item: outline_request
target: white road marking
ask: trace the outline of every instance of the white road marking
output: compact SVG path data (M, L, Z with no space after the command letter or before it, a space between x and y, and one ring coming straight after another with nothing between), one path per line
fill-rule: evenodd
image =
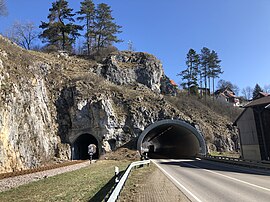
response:
M200 168L200 169L214 174L219 175L226 178L239 182L243 183L244 184L248 184L246 185L252 186L257 188L262 189L266 191L269 191L270 193L270 189L268 188L267 188L257 185L241 180L228 176L227 176L223 174L218 173L210 170L204 169L198 166L192 165L187 163L183 163L181 164L185 164L195 168Z
M270 174L269 171L259 171L254 168L255 169L249 169L242 167L238 166L240 165L235 165L234 167L234 165L222 163L222 166L225 167L230 168L234 168L238 170L240 170L246 172L251 172L253 173L249 173L247 174L252 174L267 175L265 174L269 175ZM210 161L212 165L213 164L215 165L219 162L214 162ZM202 161L201 159L198 161ZM208 161L207 159L206 161Z
M157 167L169 177L183 189L198 202L203 202L197 197L183 185L178 181L171 175L166 171L153 160L151 160Z

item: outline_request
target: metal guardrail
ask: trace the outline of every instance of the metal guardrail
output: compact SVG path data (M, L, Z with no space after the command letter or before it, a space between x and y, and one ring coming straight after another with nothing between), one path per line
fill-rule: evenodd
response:
M110 196L107 201L108 202L115 202L117 199L124 185L124 184L126 181L132 168L138 166L148 164L150 164L150 160L145 160L143 161L137 161L130 164L126 170L124 174L121 178L120 180L112 192Z
M204 156L206 157L201 156L200 158L202 159L214 161L225 163L227 163L237 165L248 167L264 169L269 169L270 171L270 161L261 161L247 160L239 158L226 157L220 156Z

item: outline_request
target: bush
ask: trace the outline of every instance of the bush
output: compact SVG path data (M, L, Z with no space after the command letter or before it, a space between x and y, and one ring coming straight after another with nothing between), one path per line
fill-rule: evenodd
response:
M90 56L90 58L98 62L100 62L106 57L113 52L119 51L118 50L117 48L113 46L108 46L110 47L102 48L98 51L93 52Z

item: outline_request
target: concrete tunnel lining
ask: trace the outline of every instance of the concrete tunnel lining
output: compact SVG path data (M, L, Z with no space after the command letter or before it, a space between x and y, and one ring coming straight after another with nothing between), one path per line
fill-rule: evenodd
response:
M161 154L165 157L171 158L192 157L197 156L198 154L202 155L206 155L207 151L206 144L204 139L202 135L196 128L189 124L181 120L173 120L168 119L164 120L158 121L149 126L143 131L139 137L137 144L137 148L142 155L146 150L150 154Z

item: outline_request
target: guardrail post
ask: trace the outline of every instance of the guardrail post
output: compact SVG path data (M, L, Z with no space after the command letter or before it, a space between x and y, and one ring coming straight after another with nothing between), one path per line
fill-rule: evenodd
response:
M115 183L117 184L119 181L119 167L115 166Z

